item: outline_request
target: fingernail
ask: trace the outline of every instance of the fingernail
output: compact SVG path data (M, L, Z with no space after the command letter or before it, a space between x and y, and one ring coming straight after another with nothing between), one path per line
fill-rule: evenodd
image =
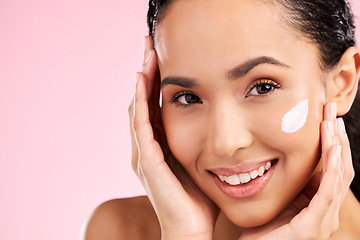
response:
M329 114L332 119L336 119L336 113L337 115L336 111L337 113L336 108L336 103L330 103L329 110Z
M146 35L143 40L143 52L145 53L147 49L148 43L148 39Z
M338 118L339 125L340 129L344 132L346 132L346 130L343 118Z
M327 128L329 132L331 135L332 136L334 137L335 136L333 123L330 121L328 121L327 124Z
M144 64L145 64L149 61L150 57L151 49L150 44L150 40L151 40L149 36L146 36L144 39L143 46L144 44Z
M145 37L144 38L143 43L143 47L144 57L143 55L144 59L144 62L145 64L148 57L149 53L148 48L149 42L148 44L149 40L147 36Z
M145 60L144 64L147 64L148 60L149 61L151 57L151 51L149 51L145 54L147 54Z

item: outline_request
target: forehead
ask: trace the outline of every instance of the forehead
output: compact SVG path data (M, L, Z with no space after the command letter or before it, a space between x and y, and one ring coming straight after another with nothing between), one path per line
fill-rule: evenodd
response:
M184 36L191 35L192 30L198 31L208 29L209 25L213 31L208 32L209 34L218 33L219 28L223 30L223 33L235 32L234 30L239 24L244 31L251 29L256 23L265 23L266 27L270 24L279 24L281 19L279 15L280 10L276 4L269 0L268 1L264 0L176 0L169 5L160 19L159 27L156 32L170 33L175 34L179 29ZM166 26L172 25L170 29L168 28L163 31L160 30L165 28L160 25ZM261 29L253 29L257 31Z
M278 5L260 0L177 0L169 6L164 17L158 25L155 42L159 60L160 70L176 70L191 73L192 69L209 71L209 65L219 68L227 68L242 61L264 55L278 58L284 61L293 54L299 54L300 48L310 44L303 42L286 22Z

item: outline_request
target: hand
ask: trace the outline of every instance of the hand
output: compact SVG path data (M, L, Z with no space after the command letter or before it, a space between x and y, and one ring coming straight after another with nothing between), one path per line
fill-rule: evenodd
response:
M137 80L135 97L129 108L130 126L132 141L132 166L135 172L141 181L156 212L159 220L162 232L162 239L212 239L212 235L215 223L218 213L218 209L198 188L192 181L186 172L178 162L173 157L168 147L161 119L161 110L159 106L160 85L159 75L155 50L152 47L152 41L150 36L145 37L145 47L144 62L142 72L137 73Z
M239 240L252 239L270 240L275 239L295 239L293 240L327 239L339 229L339 210L349 188L351 182L354 176L354 172L352 164L350 145L348 140L343 121L341 118L336 119L336 103L327 103L324 108L324 121L321 123L320 132L321 130L322 152L321 158L323 166L322 173L315 174L301 193L294 201L293 203L268 224L248 231L241 236Z

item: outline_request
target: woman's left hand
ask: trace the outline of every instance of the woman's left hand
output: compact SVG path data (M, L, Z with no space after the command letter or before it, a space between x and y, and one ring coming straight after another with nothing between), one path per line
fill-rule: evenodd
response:
M336 103L327 103L324 108L324 121L320 124L322 153L321 158L323 166L323 170L314 175L298 197L283 211L274 219L267 224L247 231L241 236L239 240L257 239L266 240L281 239L310 240L327 239L339 229L339 210L346 195L354 175L354 171L352 163L351 152L349 143L342 118L336 119Z

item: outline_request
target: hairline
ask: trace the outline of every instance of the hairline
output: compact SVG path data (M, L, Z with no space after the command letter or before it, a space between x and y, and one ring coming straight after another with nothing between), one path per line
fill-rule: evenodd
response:
M320 44L316 42L317 41L297 27L299 24L295 22L289 17L290 13L286 10L289 10L285 4L287 2L284 0L256 0L268 5L271 5L278 8L279 15L281 19L279 23L283 25L284 28L294 34L299 41L302 41L313 45L316 49L318 61L318 65L324 74L324 84L326 84L325 78L326 74L334 68L337 64L334 66L326 66L321 52L321 48ZM157 14L156 21L153 27L153 46L156 51L157 34L156 30L160 25L173 3L180 1L178 0L168 0L162 7Z

